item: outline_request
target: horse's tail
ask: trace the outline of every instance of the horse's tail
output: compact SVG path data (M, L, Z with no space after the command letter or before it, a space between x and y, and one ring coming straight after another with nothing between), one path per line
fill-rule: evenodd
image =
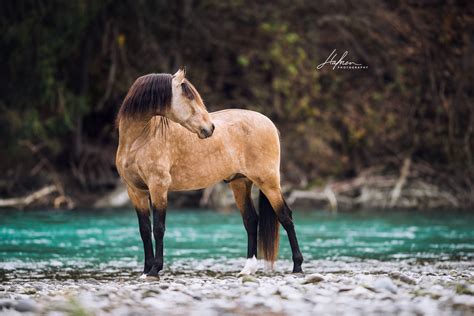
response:
M259 193L259 222L258 241L258 245L260 257L273 264L278 254L279 242L279 223L275 212L266 196L265 196L261 190Z

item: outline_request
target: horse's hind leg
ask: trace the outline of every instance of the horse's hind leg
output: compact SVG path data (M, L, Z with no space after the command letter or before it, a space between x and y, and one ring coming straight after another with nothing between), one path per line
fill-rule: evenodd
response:
M302 266L303 258L299 246L292 218L292 212L286 203L283 197L278 181L262 181L259 186L269 201L272 207L276 213L279 221L286 231L287 233L292 252L292 257L294 265L293 268L293 273L301 273L302 271L301 264Z
M249 179L246 178L242 179L237 179L230 182L230 186L233 192L236 203L242 215L244 226L246 230L248 239L247 257L247 261L245 266L239 274L240 275L250 274L255 273L258 267L257 256L257 238L258 216L252 201L251 196L252 183Z
M153 247L152 240L152 230L150 218L149 202L149 195L145 192L139 191L128 188L128 193L133 205L134 205L138 219L140 235L143 243L145 259L143 274L143 276L149 273L152 267L154 259Z

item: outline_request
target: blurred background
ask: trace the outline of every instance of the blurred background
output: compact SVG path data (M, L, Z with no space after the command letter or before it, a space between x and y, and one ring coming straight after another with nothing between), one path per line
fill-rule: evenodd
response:
M411 1L274 1L263 3L252 1L5 1L1 3L0 80L0 206L13 207L53 206L58 208L122 206L127 202L114 165L118 135L113 121L127 90L137 77L149 73L172 73L185 65L188 79L197 87L210 111L228 108L245 108L259 111L272 119L280 130L282 147L282 181L289 203L300 207L340 209L369 208L468 208L474 206L474 108L473 104L474 4L468 1L431 0ZM225 209L232 207L232 196L224 184L206 190L172 195L172 207L198 206ZM346 60L367 65L366 69L334 69L329 66L317 69L335 49L340 57L347 50Z

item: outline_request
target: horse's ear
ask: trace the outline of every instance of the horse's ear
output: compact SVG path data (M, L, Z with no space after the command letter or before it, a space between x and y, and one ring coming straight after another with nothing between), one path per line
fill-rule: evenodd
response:
M185 78L185 70L182 68L181 67L173 76L173 78L177 84L177 85L182 84Z

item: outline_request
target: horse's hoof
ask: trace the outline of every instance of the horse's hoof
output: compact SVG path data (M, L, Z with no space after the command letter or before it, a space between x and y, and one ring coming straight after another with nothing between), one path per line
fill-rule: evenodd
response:
M293 273L301 273L302 275L303 271L301 267L294 267L293 269Z
M157 275L150 275L142 274L139 278L139 280L148 281L156 281L160 280L159 276Z
M254 255L252 258L248 258L244 267L240 273L238 273L237 277L241 277L241 276L254 274L258 269L258 261Z

